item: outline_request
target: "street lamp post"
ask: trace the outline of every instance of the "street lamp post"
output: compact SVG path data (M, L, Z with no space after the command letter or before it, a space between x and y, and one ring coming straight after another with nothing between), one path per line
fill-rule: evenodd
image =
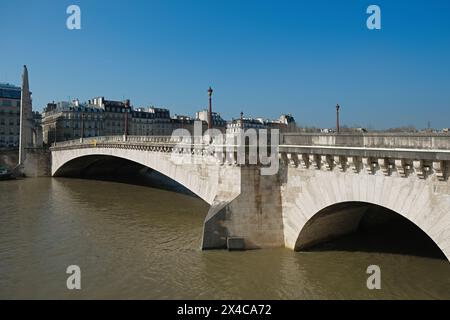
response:
M85 117L84 113L81 113L81 123L80 142L83 142L84 134L84 115Z
M336 130L338 134L340 131L339 113L339 112L340 107L338 103L336 106Z
M208 129L211 129L212 127L212 96L213 90L210 86L208 90L209 102L208 119Z
M125 101L125 107L124 124L124 138L125 142L127 140L128 130L128 112L130 105L130 100L128 99L126 100Z

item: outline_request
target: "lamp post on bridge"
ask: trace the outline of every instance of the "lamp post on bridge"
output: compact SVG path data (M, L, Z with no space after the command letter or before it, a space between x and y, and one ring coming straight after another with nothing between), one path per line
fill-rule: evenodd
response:
M84 119L85 115L82 111L81 116L81 125L80 132L81 130L80 135L80 142L83 143L84 133Z
M124 124L124 141L128 140L127 139L128 133L128 114L130 106L130 100L128 99L124 101L125 107Z
M339 111L340 107L338 103L336 106L336 132L339 133L340 131L340 126L339 115Z
M208 90L209 102L208 119L208 129L211 129L212 127L212 96L213 90L210 86Z

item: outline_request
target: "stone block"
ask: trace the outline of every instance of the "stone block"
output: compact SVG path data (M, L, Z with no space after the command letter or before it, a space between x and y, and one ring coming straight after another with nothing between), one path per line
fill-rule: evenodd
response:
M228 237L227 240L227 249L231 251L240 250L244 250L245 248L245 242L243 238L239 237Z

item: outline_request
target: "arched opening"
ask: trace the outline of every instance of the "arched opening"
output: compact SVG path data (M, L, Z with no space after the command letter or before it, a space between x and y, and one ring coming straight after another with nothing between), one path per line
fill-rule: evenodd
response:
M159 172L141 164L124 158L106 155L89 155L73 159L67 162L58 169L53 176L58 177L63 177L87 179L118 182L152 187L179 192L185 194L197 197L194 193L176 181Z
M296 251L353 251L376 252L402 254L429 257L441 259L446 259L445 255L431 238L427 234L411 221L398 213L378 205L362 202L344 202L332 205L321 210L308 221L302 229L295 245Z

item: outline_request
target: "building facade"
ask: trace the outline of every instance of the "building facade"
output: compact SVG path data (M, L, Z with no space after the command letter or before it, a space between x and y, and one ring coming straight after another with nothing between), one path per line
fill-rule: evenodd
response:
M21 92L21 88L10 84L0 84L0 148L19 148L20 130L20 114Z
M104 113L102 109L94 106L82 104L77 100L70 102L56 102L48 103L42 115L42 120L43 142L48 145L55 142L75 139L83 137L90 137L102 135L104 124Z
M90 100L86 103L82 103L77 100L70 102L56 102L48 103L44 110L42 119L43 137L44 143L48 145L55 142L77 139L83 137L106 136L117 135L164 136L171 135L175 129L183 128L193 133L194 127L194 120L186 116L179 116L171 117L169 109L152 107L144 108L133 108L128 100L124 101L119 101L107 100L103 97L97 97Z
M243 116L243 113L241 113L241 117L228 122L226 126L226 133L238 133L250 129L254 129L257 131L261 129L277 129L281 132L288 132L293 131L296 126L294 118L290 115L282 114L278 120L269 120L261 118L248 118Z
M220 113L214 112L213 111L211 115L212 121L212 127L220 130L223 131L225 130L227 123L221 116ZM209 119L208 115L208 111L207 109L196 112L196 120L204 121L208 124Z
M171 135L174 128L172 119L170 116L170 111L167 109L151 107L147 109L143 108L139 108L131 111L131 117L130 130L129 134L134 135Z

